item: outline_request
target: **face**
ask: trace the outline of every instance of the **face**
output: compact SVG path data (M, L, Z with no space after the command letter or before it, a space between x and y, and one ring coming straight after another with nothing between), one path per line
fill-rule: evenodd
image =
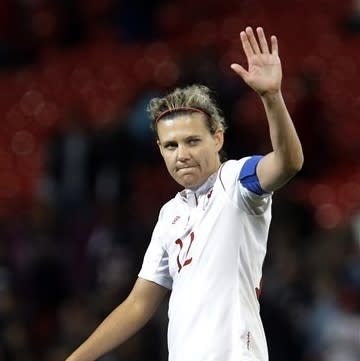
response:
M161 154L164 159L167 169L175 181L186 188L196 188L205 182L210 175L217 171L221 164L219 156L219 152L223 145L223 131L219 130L213 134L211 134L206 124L207 121L205 116L201 114L193 113L194 114L177 116L171 119L160 120L157 125L157 130L159 139L158 144Z

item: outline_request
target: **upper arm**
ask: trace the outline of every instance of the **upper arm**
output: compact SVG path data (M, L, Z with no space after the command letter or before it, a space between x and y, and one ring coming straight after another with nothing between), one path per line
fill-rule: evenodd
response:
M262 157L257 166L256 172L258 177L261 188L268 192L274 191L280 188L284 185L296 174L296 170L289 169L285 167L283 163L275 156L274 152L271 152L266 155Z
M131 302L138 312L142 314L144 320L146 321L150 319L164 299L168 291L168 289L159 285L155 282L149 281L139 277L135 283L134 286L127 299L126 302Z

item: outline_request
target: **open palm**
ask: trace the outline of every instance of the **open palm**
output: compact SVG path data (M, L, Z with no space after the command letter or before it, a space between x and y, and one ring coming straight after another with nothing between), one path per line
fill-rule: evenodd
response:
M257 28L258 41L251 27L247 27L246 30L241 32L240 35L242 46L248 62L248 70L238 64L232 64L231 67L248 85L261 95L278 92L281 88L282 72L281 63L278 54L278 44L275 36L271 36L271 51L269 48L264 32L262 28Z

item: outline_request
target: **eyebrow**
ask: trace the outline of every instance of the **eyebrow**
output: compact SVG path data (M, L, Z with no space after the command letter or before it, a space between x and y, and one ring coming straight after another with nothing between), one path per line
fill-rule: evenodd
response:
M162 143L163 147L165 147L169 145L176 145L179 143L173 140L167 140L169 141L165 141Z
M201 137L200 135L191 135L187 137L183 140L187 141L190 140L202 138Z
M186 141L184 142L195 139L200 139L201 137L201 135L197 135L199 134L195 135L190 135L185 137L180 140L182 141ZM177 140L173 140L169 139L170 140L165 140L164 143L173 142L177 143Z

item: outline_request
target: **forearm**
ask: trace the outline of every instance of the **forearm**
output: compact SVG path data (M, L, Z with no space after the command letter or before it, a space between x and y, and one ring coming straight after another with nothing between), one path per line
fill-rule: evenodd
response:
M128 298L109 315L98 327L83 344L80 345L65 361L93 361L116 347L124 342L139 330L147 322L151 315L145 315L142 309L134 304L130 298Z
M273 157L284 172L295 173L301 169L303 162L303 156L302 147L293 123L286 107L284 100L280 91L273 94L268 94L261 97L264 106L268 121L270 135L273 151Z

